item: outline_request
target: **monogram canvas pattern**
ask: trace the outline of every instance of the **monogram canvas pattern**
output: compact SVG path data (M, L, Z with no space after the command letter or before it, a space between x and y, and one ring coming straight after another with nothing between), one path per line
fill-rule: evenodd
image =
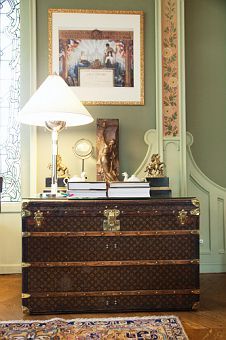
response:
M161 235L157 236L135 236L89 237L62 237L58 236L44 237L29 237L23 239L23 249L33 249L29 252L24 251L23 262L39 262L86 261L105 261L140 260L157 260L161 259L166 260L172 259L177 260L184 260L197 259L199 255L196 247L198 235Z
M153 290L157 289L161 290L190 289L198 288L199 284L197 273L198 273L198 265L161 265L159 266L102 266L66 267L31 267L27 268L29 273L28 288L28 292L57 291L57 292L66 291L114 291Z
M68 216L64 217L60 216L53 216L45 215L45 212L43 212L44 219L40 227L36 225L35 226L34 217L29 218L28 222L26 227L24 227L23 231L44 231L42 230L51 231L103 231L103 224L104 216L91 216L87 214L80 216ZM128 216L121 214L118 219L120 220L120 230L123 231L135 230L140 231L148 230L150 227L152 231L153 230L191 230L196 228L197 222L197 216L188 216L185 223L182 225L178 219L178 214L175 213L174 215L159 215L155 216L149 215L139 216L141 215L135 216L132 215Z
M27 306L31 312L39 313L72 312L76 311L79 312L89 311L93 312L110 311L129 311L162 310L164 305L164 310L186 310L191 308L198 300L198 296L194 295L163 295L159 296L153 295L155 296L134 296L98 297L94 296L90 297L72 297L68 298L66 297L36 298L32 298L28 300L24 300L23 304Z
M195 208L188 199L182 206L180 201L161 200L166 202L165 206L159 199L159 205L153 200L148 199L137 201L127 201L127 205L120 200L117 205L113 204L108 201L99 201L92 205L91 201L76 201L76 205L70 202L64 204L59 201L58 207L54 206L52 201L44 204L30 202L26 209L30 211L31 216L23 218L23 231L103 231L104 211L106 209L120 209L120 214L118 218L120 220L121 230L127 231L130 230L147 230L151 228L151 230L178 230L195 229L198 223L198 216L191 215L189 211ZM34 213L40 210L43 214L43 220L40 226L35 225ZM188 213L183 225L178 218L179 213L183 209Z
M199 236L197 232L199 225L199 216L192 211L198 207L193 205L192 199L182 199L80 200L67 201L47 200L30 201L24 208L24 216L22 220L23 232L40 233L31 235L25 233L23 239L23 276L22 289L24 293L29 295L23 299L23 306L27 306L31 314L42 313L113 311L158 310L192 309L199 302L199 267L198 263L199 255ZM120 230L116 232L103 232L103 221L107 219L104 212L107 208L121 211L117 217L120 222ZM138 231L143 232L152 231L151 235L139 235ZM145 295L139 295L139 291L146 291ZM147 291L157 291L156 295ZM59 231L63 234L53 234ZM122 232L131 233L126 235ZM108 292L113 292L113 296Z

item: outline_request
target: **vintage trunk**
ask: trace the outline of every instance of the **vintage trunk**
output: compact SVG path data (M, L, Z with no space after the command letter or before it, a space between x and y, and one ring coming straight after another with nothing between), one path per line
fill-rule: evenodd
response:
M199 301L199 202L194 198L162 199L135 199L63 200L32 200L23 203L23 215L22 219L23 237L23 258L22 271L23 275L22 296L23 310L33 314L96 312L186 310L197 309Z

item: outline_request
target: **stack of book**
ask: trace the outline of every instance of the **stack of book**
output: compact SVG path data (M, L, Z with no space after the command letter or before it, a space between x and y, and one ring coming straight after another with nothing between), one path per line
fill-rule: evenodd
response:
M58 193L62 192L66 193L67 189L67 187L64 181L66 179L63 177L58 177L57 180L57 189L58 187L57 191ZM52 179L51 177L47 177L46 179L45 177L45 187L43 191L43 193L46 193L47 194L51 192L51 185Z
M162 197L166 198L167 197L171 197L172 193L171 189L169 186L169 177L151 177L146 179L149 183L150 189L150 196L153 197Z
M98 198L107 197L107 187L106 182L101 181L97 182L79 182L71 181L69 180L67 185L68 187L67 193L69 198Z
M150 192L149 183L145 182L135 182L125 181L123 182L112 182L109 184L108 193L108 197L113 197L118 198L122 197L123 198L137 198L150 197Z

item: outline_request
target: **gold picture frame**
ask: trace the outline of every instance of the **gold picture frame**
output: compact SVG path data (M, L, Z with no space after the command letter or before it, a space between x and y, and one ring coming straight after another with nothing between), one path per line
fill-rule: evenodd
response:
M144 105L144 15L143 11L118 11L96 10L68 9L48 9L49 70L50 74L56 73L60 74L85 105Z

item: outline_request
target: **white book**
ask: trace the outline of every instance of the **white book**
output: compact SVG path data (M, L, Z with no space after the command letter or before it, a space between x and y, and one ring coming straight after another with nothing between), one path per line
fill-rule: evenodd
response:
M108 197L138 197L150 197L150 188L148 187L144 188L109 188L108 191Z
M96 190L92 189L94 190L67 190L68 198L96 198L107 197L107 191L105 190Z
M131 188L131 187L134 188L147 188L149 187L149 183L147 182L140 182L136 181L138 182L132 181L134 182L126 181L122 182L124 181L119 182L121 181L117 182L110 182L109 186L111 187L109 188L128 188L126 187Z
M75 182L69 180L68 183L68 190L73 190L84 189L88 190L93 189L105 189L106 191L106 182L101 181L97 182Z

